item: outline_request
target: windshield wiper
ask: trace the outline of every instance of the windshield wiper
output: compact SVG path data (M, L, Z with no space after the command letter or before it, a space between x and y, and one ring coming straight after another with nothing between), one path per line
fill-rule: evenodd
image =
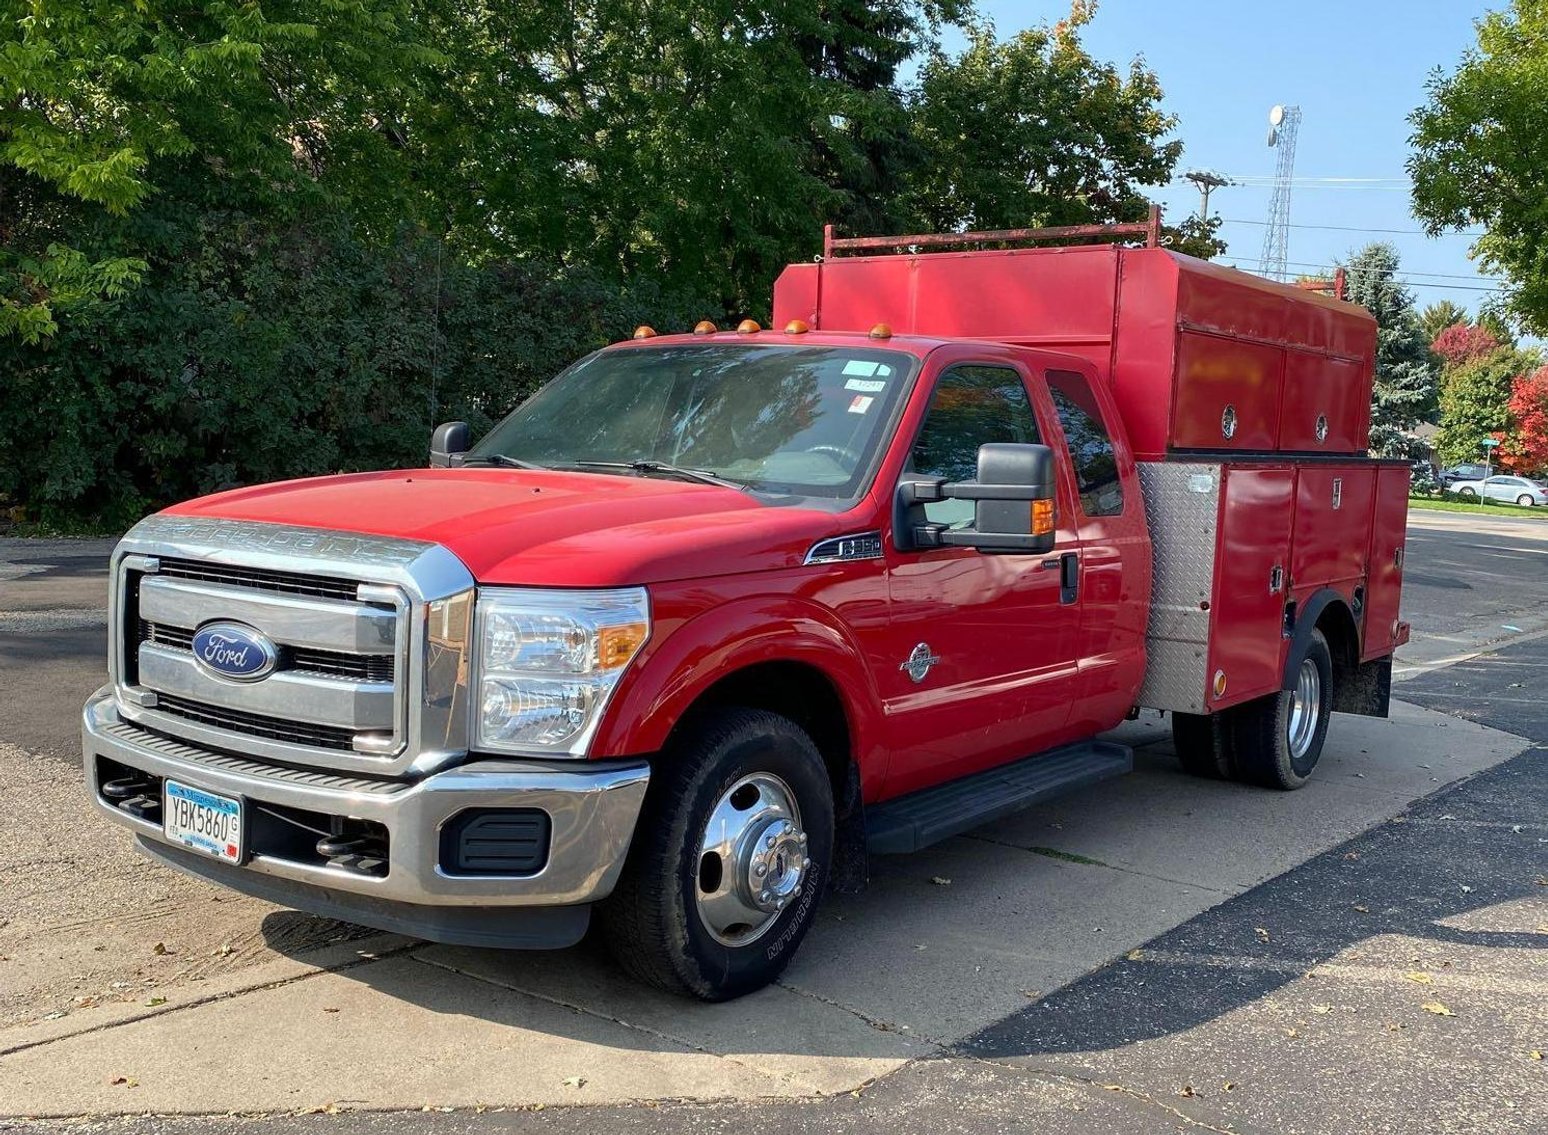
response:
M747 485L701 470L686 468L654 460L643 460L627 462L583 461L579 460L565 463L574 467L629 470L641 473L653 473L670 476L697 483L709 484L746 491Z
M484 464L530 470L546 470L548 466L515 458L501 453L495 453L464 458L462 464L466 466Z

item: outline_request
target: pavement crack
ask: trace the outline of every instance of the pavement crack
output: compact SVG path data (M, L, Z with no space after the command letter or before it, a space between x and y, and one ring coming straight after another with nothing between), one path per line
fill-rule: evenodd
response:
M105 1032L153 1018L292 985L326 974L339 973L425 948L427 943L413 942L397 948L374 951L337 965L317 968L299 974L233 990L226 990L167 1005L74 1031L0 1048L0 1058L89 1035Z
M1163 1111L1190 1128L1218 1133L1222 1135L1244 1135L1240 1127L1221 1126L1190 1114L1168 1101L1143 1090L1120 1083L1080 1074L1064 1068L1044 1065L1018 1065L957 1050L950 1055L988 1066L1013 1072L1038 1076L1091 1090L1118 1094L1152 1108Z
M596 1019L606 1021L632 1031L641 1033L690 1051L714 1057L762 1076L777 1078L777 1074L724 1052L719 1052L702 1043L608 1013L566 998L537 991L466 970L432 958L416 957L414 961L441 969L447 972ZM802 1083L803 1090L814 1091L811 1085Z
M948 1051L948 1042L915 1032L909 1027L875 1017L855 1007L811 990L800 987L781 979L773 983L780 988L851 1015L876 1031L918 1040L936 1050L937 1054L945 1055ZM907 1063L911 1063L920 1057L910 1057Z
M1075 853L1044 846L1030 846L975 833L967 833L958 838L979 842L1084 866L1090 866L1179 886L1184 886L1204 892L1229 897L1239 893L1239 889L1224 889L1197 882L1144 871L1124 865L1108 863Z

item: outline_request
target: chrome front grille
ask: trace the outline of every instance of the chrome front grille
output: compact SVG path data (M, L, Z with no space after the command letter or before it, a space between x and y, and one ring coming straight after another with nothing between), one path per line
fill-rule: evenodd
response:
M121 712L137 726L196 745L289 764L394 775L440 767L466 753L466 641L474 584L462 563L439 545L254 523L157 516L135 526L114 555L112 663ZM275 645L273 669L254 681L228 678L195 657L193 640L200 626L231 621L258 632ZM428 656L445 657L447 627L458 665L428 667Z
M344 652L281 646L278 670L293 670L353 679L373 683L390 683L394 682L395 658L390 654L366 655ZM138 622L138 640L182 650L191 650L194 629L149 622L142 618Z
M350 729L294 722L233 710L159 693L155 707L158 711L196 722L254 736L271 738L292 743L346 751L352 750L355 733Z
M305 595L354 601L359 587L359 580L311 576L296 572L264 570L233 565L203 563L172 558L161 560L160 574L174 577L283 593Z

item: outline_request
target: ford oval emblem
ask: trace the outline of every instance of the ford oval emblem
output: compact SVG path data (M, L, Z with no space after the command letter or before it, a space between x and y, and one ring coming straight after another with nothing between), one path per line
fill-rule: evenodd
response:
M191 646L198 666L217 676L234 681L254 681L262 679L273 671L278 661L278 650L272 640L252 627L237 622L213 622L202 625L193 635Z

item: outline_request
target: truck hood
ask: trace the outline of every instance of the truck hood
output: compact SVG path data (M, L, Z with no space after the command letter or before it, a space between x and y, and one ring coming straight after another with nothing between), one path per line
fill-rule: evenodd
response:
M813 543L846 530L840 516L815 509L773 506L734 489L656 478L493 468L434 469L355 474L282 482L205 496L172 507L168 514L235 519L421 540L442 544L459 557L480 583L546 586L619 586L799 566Z

